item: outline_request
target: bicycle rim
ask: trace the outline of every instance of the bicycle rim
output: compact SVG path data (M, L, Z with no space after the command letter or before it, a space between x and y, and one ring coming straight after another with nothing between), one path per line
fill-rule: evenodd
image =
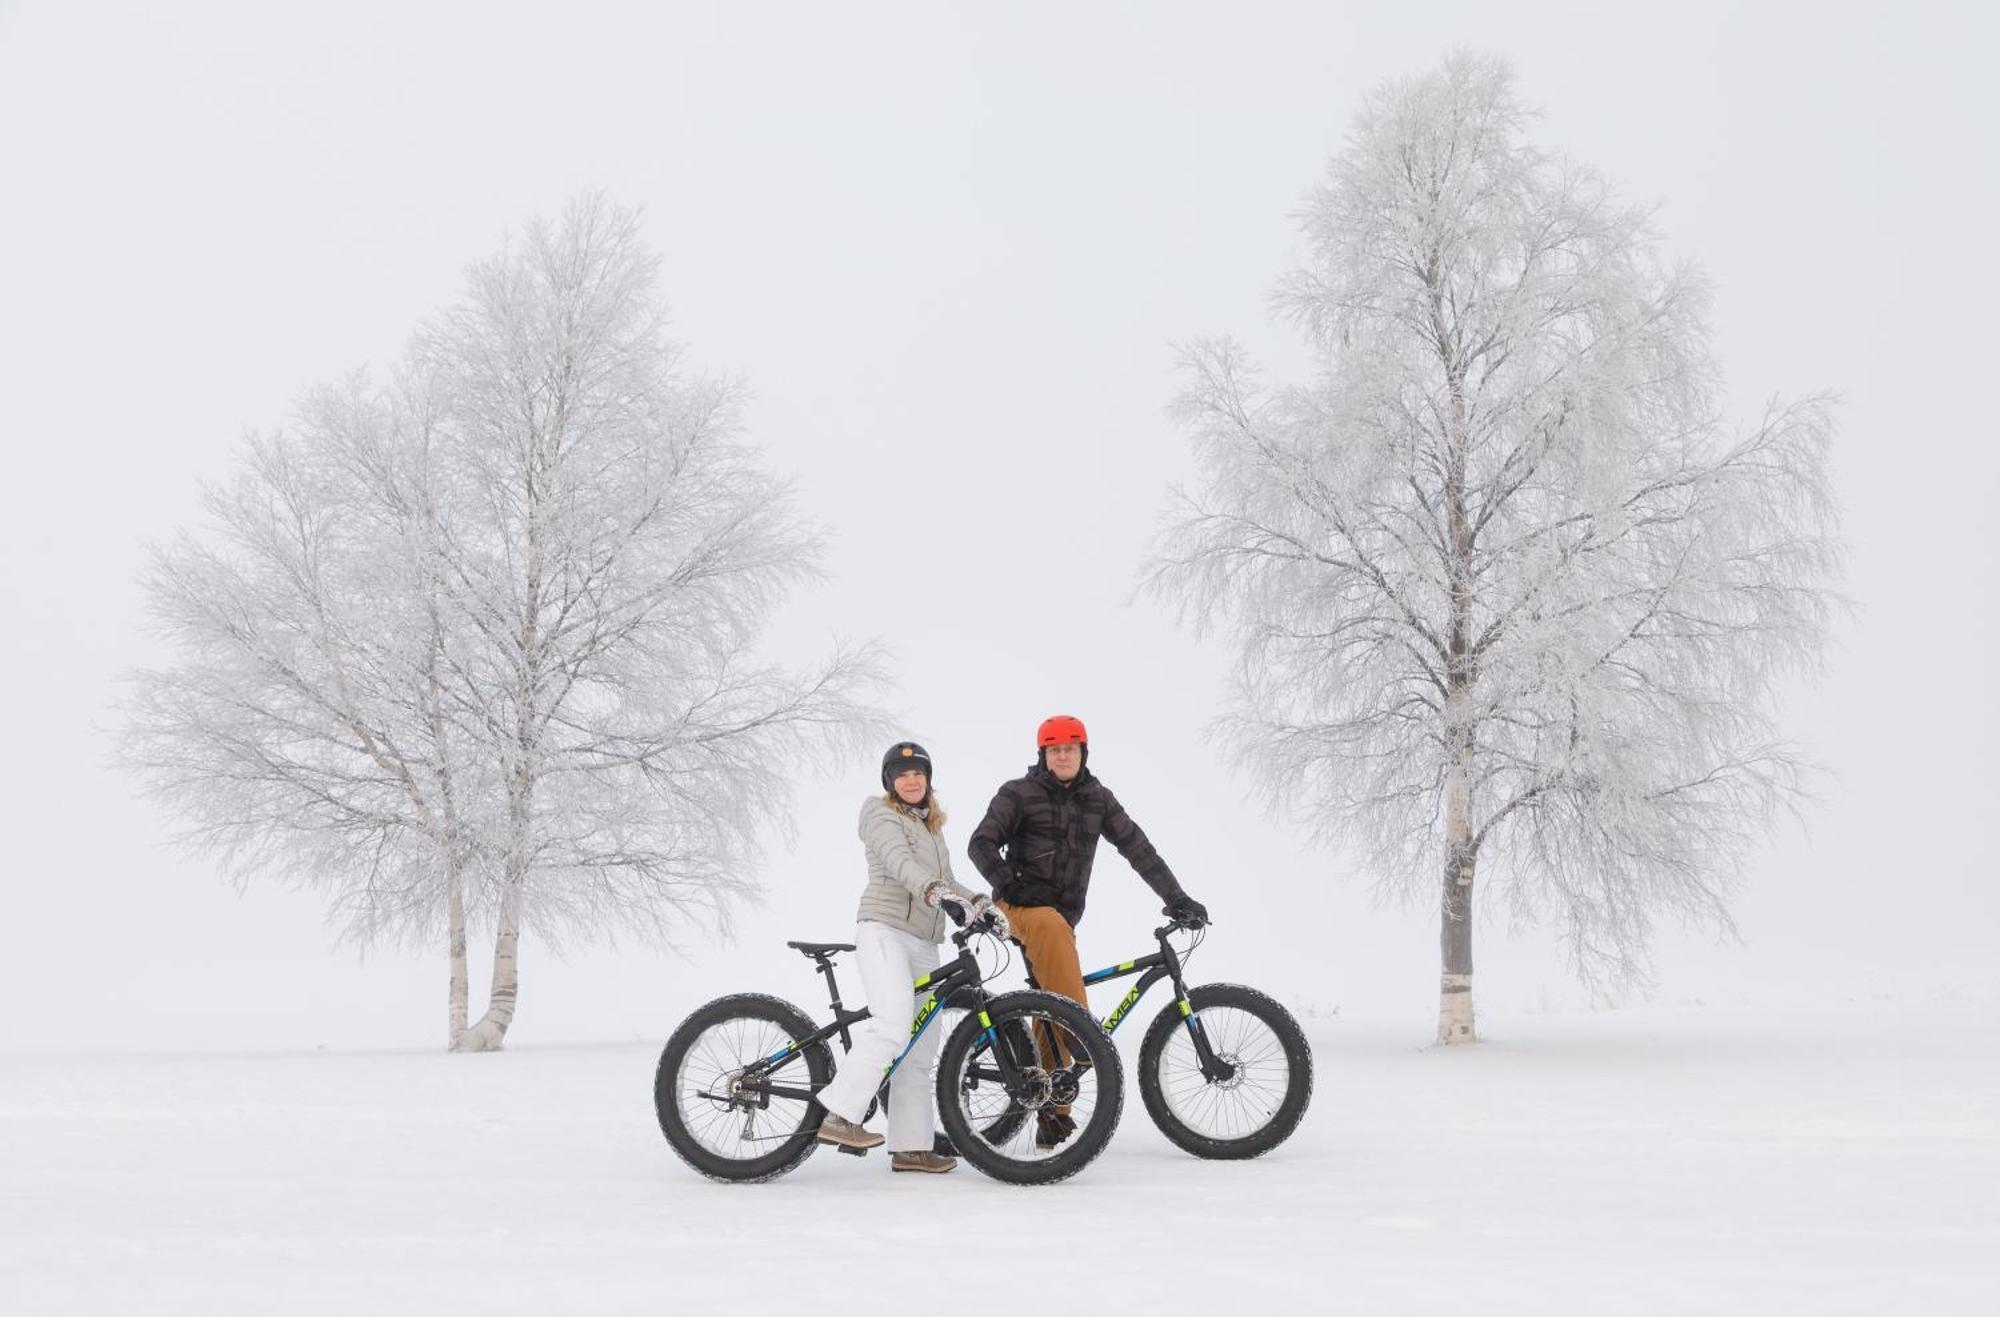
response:
M1091 1018L1073 1003L1038 992L1015 994L992 1003L990 1029L964 1028L948 1042L940 1066L939 1094L943 1124L962 1156L984 1173L1012 1183L1047 1183L1071 1176L1101 1152L1116 1126L1122 1106L1122 1070L1108 1038ZM1049 1134L1063 1117L1073 1126L1052 1142ZM1012 1072L1027 1086L1010 1091L1004 1076Z
M1246 1009L1225 1005L1210 1005L1199 1011L1199 1023L1216 1055L1234 1068L1233 1076L1217 1083L1204 1076L1187 1024L1170 1030L1156 1066L1160 1096L1169 1112L1192 1134L1220 1143L1251 1139L1278 1119L1295 1080L1283 1040L1265 1021Z
M731 1086L747 1067L782 1050L794 1041L791 1032L775 1021L734 1016L707 1027L691 1041L675 1074L673 1091L684 1129L691 1140L710 1155L727 1160L754 1161L774 1153L809 1126L811 1102L772 1095L762 1107L753 1101L732 1100ZM811 1086L802 1054L768 1075L797 1087Z

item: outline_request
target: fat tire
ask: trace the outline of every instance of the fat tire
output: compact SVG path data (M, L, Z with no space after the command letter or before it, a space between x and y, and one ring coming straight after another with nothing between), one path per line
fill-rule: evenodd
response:
M1028 989L991 998L984 1009L995 1030L1029 1017L1044 1016L1056 1022L1079 1044L1090 1063L1090 1076L1095 1092L1089 1118L1059 1150L1032 1160L1010 1156L1001 1145L1022 1129L1029 1113L1016 1110L999 1117L977 1118L966 1110L958 1081L970 1059L986 1048L991 1033L974 1014L961 1021L942 1045L938 1064L937 1102L944 1133L962 1157L988 1176L1015 1185L1043 1185L1069 1178L1085 1167L1106 1148L1123 1110L1123 1071L1116 1049L1095 1018L1067 997Z
M679 1099L690 1097L713 1110L707 1099L680 1090L680 1070L693 1046L709 1031L734 1021L774 1025L794 1042L812 1035L816 1026L804 1012L785 1000L762 994L736 994L712 1000L689 1015L672 1034L663 1050L655 1073L654 1102L660 1127L672 1149L695 1170L712 1179L738 1184L770 1180L795 1168L815 1151L818 1127L825 1114L817 1101L806 1103L795 1130L761 1157L729 1158L704 1145L691 1126ZM818 1043L802 1053L810 1089L817 1092L833 1077L834 1063L829 1049ZM733 1059L741 1066L762 1059L767 1052Z
M1206 1159L1233 1160L1254 1158L1279 1145L1295 1131L1309 1104L1313 1083L1312 1057L1305 1035L1293 1016L1278 1001L1255 989L1239 984L1218 983L1191 988L1189 998L1195 1017L1214 1009L1233 1009L1251 1016L1272 1033L1289 1069L1285 1090L1267 1121L1245 1134L1229 1138L1212 1137L1190 1127L1168 1107L1161 1070L1169 1041L1176 1030L1186 1027L1177 1002L1169 1002L1147 1029L1140 1052L1138 1078L1142 1099L1153 1122L1170 1141L1187 1152Z
M1028 1119L1028 1112L1013 1111L985 1124L979 1131L988 1143L1002 1143L1016 1135ZM955 1143L943 1132L941 1117L934 1121L933 1151L938 1154L955 1158L959 1155ZM949 1013L949 1025L940 1020L940 1036L948 1039L966 1016L966 1007L956 1000L943 1009ZM955 999L965 995L963 990L954 995ZM934 1115L938 1112L934 1099Z

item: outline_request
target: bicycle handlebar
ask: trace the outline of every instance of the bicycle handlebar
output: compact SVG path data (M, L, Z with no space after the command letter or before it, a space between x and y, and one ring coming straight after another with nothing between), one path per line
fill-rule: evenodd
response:
M960 927L950 934L950 940L961 949L965 948L970 938L976 935L995 936L995 921L993 912L989 911L970 923Z

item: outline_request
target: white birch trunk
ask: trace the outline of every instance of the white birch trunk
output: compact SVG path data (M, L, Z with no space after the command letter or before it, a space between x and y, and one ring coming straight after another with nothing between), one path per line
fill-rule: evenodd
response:
M535 463L537 453L531 443L525 466L526 575L516 647L515 721L507 804L509 830L501 908L496 934L493 977L488 1007L480 1022L467 1033L468 1050L498 1051L512 1022L518 995L518 948L523 899L533 837L532 814L538 768L535 757L541 714L539 705L543 568L541 485Z
M526 792L521 780L527 769L517 768L509 805L509 840L500 913L496 933L492 980L488 1006L481 1020L464 1034L463 1051L499 1051L514 1017L519 988L518 969L519 937L529 835Z
M530 762L532 735L524 715L518 728L519 742L508 797L509 832L501 906L496 934L493 975L488 1007L482 1019L465 1036L467 1044L461 1051L499 1051L513 1019L518 995L518 954L522 907L532 835L533 768Z
M1441 974L1438 1043L1452 1045L1476 1042L1473 1019L1471 898L1475 864L1473 833L1472 762L1475 746L1473 722L1472 587L1473 532L1467 504L1466 471L1468 441L1462 375L1448 348L1444 364L1450 385L1451 409L1445 503L1449 534L1448 565L1450 588L1444 723L1448 759L1444 788L1446 860L1441 906ZM1442 313L1439 286L1433 283L1433 321L1440 346L1451 342Z
M1477 1042L1474 1019L1471 913L1476 856L1470 843L1469 788L1462 765L1452 770L1446 789L1448 856L1445 868L1441 906L1441 976L1437 1042L1450 1045Z
M450 1051L466 1050L469 1014L469 983L467 965L467 937L464 904L464 878L462 861L457 856L447 856L447 897L449 960L448 1037Z
M518 993L519 900L511 880L503 903L495 944L493 979L488 1008L478 1023L460 1035L463 1044L455 1050L467 1052L499 1051L513 1019Z

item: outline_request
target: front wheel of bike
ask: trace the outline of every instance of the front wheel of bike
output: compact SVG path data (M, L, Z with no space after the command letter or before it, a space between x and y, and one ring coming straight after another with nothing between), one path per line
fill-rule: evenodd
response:
M979 1128L979 1135L988 1143L1004 1143L1018 1133L1032 1113L1018 1109L1010 1109L996 1115ZM941 1037L948 1039L955 1031L968 1012L965 1006L954 1003L941 1010L937 1027ZM936 1129L933 1141L933 1151L941 1156L959 1157L957 1146L944 1131L941 1117L935 1121Z
M1283 1142L1297 1127L1310 1100L1313 1078L1311 1051L1297 1022L1281 1004L1256 989L1234 984L1209 984L1189 991L1190 1012L1184 1016L1177 1002L1170 1002L1148 1027L1139 1056L1139 1087L1150 1117L1169 1140L1187 1152L1208 1159L1244 1159L1258 1156ZM1202 1032L1224 1073L1205 1075L1194 1041L1195 1030Z
M661 1129L676 1153L696 1170L713 1179L740 1183L767 1180L793 1169L815 1150L817 1129L824 1113L810 1096L832 1079L833 1061L824 1044L811 1044L771 1065L771 1061L815 1032L810 1018L787 1001L761 994L738 994L717 999L694 1011L675 1031L664 1048L655 1075L655 1106Z
M992 998L982 1012L969 1013L942 1045L937 1078L938 1111L946 1134L960 1155L988 1176L1013 1184L1048 1184L1073 1176L1104 1150L1122 1113L1123 1073L1112 1042L1088 1012L1067 998L1041 991L1019 991Z

